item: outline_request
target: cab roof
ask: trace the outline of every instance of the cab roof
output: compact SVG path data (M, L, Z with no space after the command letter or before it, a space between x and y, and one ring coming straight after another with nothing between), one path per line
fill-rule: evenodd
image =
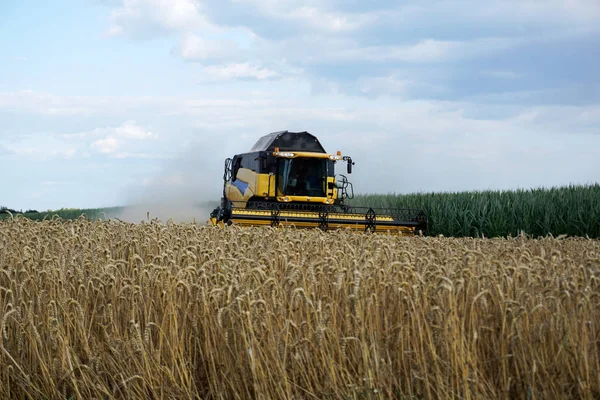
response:
M251 149L250 152L261 151L275 151L275 148L279 148L280 151L298 151L320 153L326 153L326 151L315 136L305 131L303 132L291 132L286 130L286 131L273 132L260 138Z

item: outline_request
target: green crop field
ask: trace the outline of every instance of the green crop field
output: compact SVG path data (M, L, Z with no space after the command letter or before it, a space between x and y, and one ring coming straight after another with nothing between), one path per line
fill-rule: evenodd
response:
M351 204L358 206L409 208L423 209L427 214L429 219L429 228L428 235L440 235L456 237L492 237L515 236L523 232L535 236L558 235L600 237L600 184L594 184L544 189L519 190L511 191L481 191L446 193L424 193L404 195L389 195L373 194L357 195Z

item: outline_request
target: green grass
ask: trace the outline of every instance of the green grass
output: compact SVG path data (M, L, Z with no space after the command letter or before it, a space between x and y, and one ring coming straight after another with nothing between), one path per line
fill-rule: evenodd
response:
M523 232L533 236L560 235L600 237L600 183L590 185L575 185L546 189L538 189L507 191L484 191L441 193L422 193L402 195L391 194L385 195L370 194L358 195L350 202L354 205L359 206L406 208L415 208L425 210L429 219L428 235L439 235L459 237L492 237L515 236Z

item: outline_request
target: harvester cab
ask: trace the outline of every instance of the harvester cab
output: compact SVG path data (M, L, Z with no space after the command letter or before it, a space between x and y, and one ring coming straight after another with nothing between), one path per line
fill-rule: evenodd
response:
M328 154L315 136L307 132L280 131L261 137L248 153L239 154L225 160L223 196L220 205L211 213L210 220L212 225L234 224L244 226L280 226L293 225L299 228L319 228L324 230L342 228L372 232L387 231L403 234L414 234L427 229L427 219L424 211L405 209L380 209L369 207L356 207L345 204L345 200L354 198L353 187L345 175L335 173L336 163L346 163L346 173L352 174L353 160L339 151L335 154Z

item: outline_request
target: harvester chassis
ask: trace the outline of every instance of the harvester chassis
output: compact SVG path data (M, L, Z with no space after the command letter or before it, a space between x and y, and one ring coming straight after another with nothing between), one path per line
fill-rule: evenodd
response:
M262 221L274 227L279 226L283 220L287 223L299 223L314 222L316 218L303 216L307 213L316 213L319 228L325 231L329 230L331 225L348 223L348 216L353 217L351 223L364 225L364 232L375 232L378 226L383 227L387 226L392 227L400 225L408 227L413 227L416 233L420 231L425 235L427 228L427 216L424 211L416 209L380 208L341 205L325 205L305 203L294 203L266 202L253 201L248 203L223 200L221 206L216 208L210 215L218 221L228 225L233 224L233 219L242 220ZM245 211L253 211L252 215L246 215L242 213L234 215L234 210ZM384 216L389 218L385 220L377 219Z

